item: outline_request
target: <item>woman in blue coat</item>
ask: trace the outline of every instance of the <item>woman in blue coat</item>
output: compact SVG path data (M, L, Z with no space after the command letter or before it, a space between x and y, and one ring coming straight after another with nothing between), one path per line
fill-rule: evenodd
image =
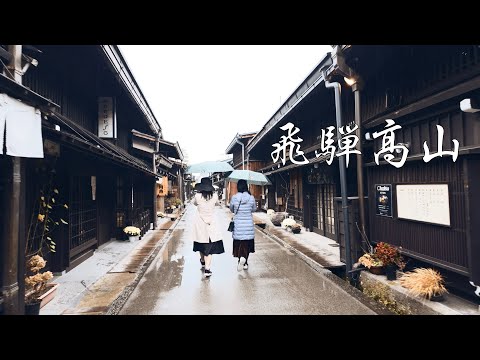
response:
M239 258L237 268L239 270L244 269L248 269L248 260L249 254L255 252L254 239L254 225L252 213L256 210L256 204L255 199L248 190L247 182L244 180L238 180L237 187L238 192L232 198L230 202L230 209L234 214L234 230L232 234L233 240L233 256Z

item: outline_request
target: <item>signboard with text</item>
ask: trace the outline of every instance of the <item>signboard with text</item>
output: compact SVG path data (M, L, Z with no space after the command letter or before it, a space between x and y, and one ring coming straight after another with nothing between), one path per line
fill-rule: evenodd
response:
M406 184L396 186L397 202L397 212L398 218L448 226L450 226L450 217L449 194L448 184Z
M116 138L116 124L115 103L114 98L110 97L99 97L98 104L98 136L101 138Z
M375 191L376 215L389 217L393 217L392 210L392 184L375 184Z

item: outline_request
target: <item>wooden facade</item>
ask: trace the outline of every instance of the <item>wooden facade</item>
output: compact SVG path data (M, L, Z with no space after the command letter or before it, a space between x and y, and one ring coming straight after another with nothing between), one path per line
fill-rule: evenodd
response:
M352 124L356 118L354 92L344 81L346 65L362 84L355 89L360 92L359 117L363 131L371 134L385 129L385 119L392 119L403 128L395 132L395 143L407 144L409 151L407 161L400 170L381 160L378 166L374 161L374 153L380 150L382 138L371 141L361 138L363 163L364 191L367 201L367 234L374 243L384 241L399 247L405 255L467 277L476 283L480 283L480 243L477 237L479 209L478 202L480 191L478 183L480 156L480 112L470 113L460 111L459 102L465 98L480 99L480 48L475 45L435 46L374 46L340 45L334 47L334 55L327 54L318 65L250 142L247 148L249 155L265 161L265 166L261 171L269 176L274 184L269 189L269 207L279 211L285 210L285 182L289 183L288 212L314 232L337 239L342 219L335 219L341 211L331 202L340 195L338 159L328 166L322 157L317 158L314 153L320 146L320 131L328 126L336 126L333 90L325 89L322 68L331 81L338 81L341 85L342 124ZM446 226L397 218L396 185L409 185L448 184L450 225ZM309 162L305 165L273 163L270 156L273 146L285 133L279 128L290 121L301 130L298 134L303 140L301 148ZM376 184L391 184L393 188L392 217L379 216L376 212L375 188ZM455 163L450 155L436 158L427 163L423 161L425 141L432 153L437 152L438 124L444 128L443 151L453 150L453 138L459 141L459 155ZM347 196L358 200L356 158L351 156L347 174ZM334 57L345 59L344 65ZM358 209L351 209L357 216ZM359 206L356 200L353 206Z
M264 167L259 170L269 176L273 186L267 186L268 208L281 212L286 211L311 231L336 240L334 198L340 195L338 168L338 160L334 159L332 164L328 165L324 156L317 157L315 151L320 151L320 142L319 138L322 129L335 125L335 112L333 92L327 90L322 82L319 86L317 81L321 81L316 68L312 73L307 81L298 88L287 101L291 106L270 131L266 132L253 148L249 145L249 156L255 156L264 160ZM302 165L293 163L288 160L283 166L280 161L274 163L270 154L273 150L272 145L280 140L287 133L279 128L290 122L300 130L297 135L302 139L301 149L309 163ZM349 182L352 196L356 179L354 157L351 158ZM348 93L344 100L345 106L349 106L352 95ZM304 159L300 157L296 157L297 162ZM297 104L291 99L298 99Z
M480 54L478 46L468 45L450 46L383 46L371 47L353 46L346 54L346 60L365 81L365 87L362 91L362 122L369 133L385 128L385 119L392 119L403 127L395 133L395 143L409 144L409 154L406 162L400 170L381 161L380 165L373 164L373 152L380 150L381 138L367 143L365 157L369 199L370 237L373 242L385 241L401 248L404 254L447 270L466 276L478 285L480 281L480 268L477 264L480 254L473 220L478 214L475 196L478 191L478 182L472 182L472 174L477 173L480 150L480 114L460 111L460 101L466 98L477 98L480 94ZM450 221L448 226L404 219L398 216L398 198L397 185L435 185L445 183L448 187L448 201ZM377 216L376 211L375 188L376 184L391 184L393 189L392 217ZM455 162L450 154L427 162L423 160L425 142L432 153L437 152L438 135L437 124L444 129L442 146L444 151L452 151L454 138L459 144L458 157Z
M226 150L225 154L232 154L233 168L241 171L242 169L254 171L258 171L264 166L264 162L257 160L253 157L247 157L246 147L250 139L254 137L256 133L248 133L244 134L237 134L229 146ZM250 193L254 196L257 204L257 211L264 210L265 199L264 187L257 185L250 185L249 188ZM226 203L229 204L231 197L237 193L237 187L235 182L228 182L226 189ZM236 142L236 139L244 144L244 149L243 160L242 157L242 146ZM246 161L242 164L242 160Z
M117 46L80 46L76 45L60 46L47 45L37 47L42 51L37 56L39 67L31 67L23 77L23 84L35 92L59 104L58 110L42 114L42 129L45 153L45 159L26 159L26 212L25 226L28 226L43 184L40 177L42 171L50 172L54 183L68 208L63 210L62 217L68 225L59 227L52 235L57 245L57 253L47 255L49 269L57 272L70 269L91 256L97 247L113 239L126 239L123 228L129 225L140 227L142 235L156 222L156 205L155 182L161 176L176 177L168 169L160 164L154 164L154 159L164 152L172 157L182 158L178 145L173 144L173 151L169 147L172 143L163 140L160 126L151 111L146 100L137 98L141 92L131 93L129 88L121 83L120 77L133 78ZM98 136L99 106L99 97L113 97L116 118L116 136L112 139L103 139ZM122 67L116 70L114 62L107 57L113 54L117 63L123 63ZM130 87L137 87L136 83L131 83Z

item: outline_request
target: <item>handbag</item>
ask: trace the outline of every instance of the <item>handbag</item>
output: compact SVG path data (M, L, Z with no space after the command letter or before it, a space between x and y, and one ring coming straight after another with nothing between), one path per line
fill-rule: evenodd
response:
M232 217L232 220L230 222L227 230L230 232L233 232L234 228L234 220ZM241 201L235 213L235 215L237 214L239 209L241 205Z

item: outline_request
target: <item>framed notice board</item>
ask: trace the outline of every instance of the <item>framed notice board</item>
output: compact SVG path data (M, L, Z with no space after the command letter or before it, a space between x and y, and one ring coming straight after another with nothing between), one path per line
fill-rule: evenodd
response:
M449 193L448 184L409 184L407 185L396 185L397 213L398 218L435 224L450 226L450 218Z

